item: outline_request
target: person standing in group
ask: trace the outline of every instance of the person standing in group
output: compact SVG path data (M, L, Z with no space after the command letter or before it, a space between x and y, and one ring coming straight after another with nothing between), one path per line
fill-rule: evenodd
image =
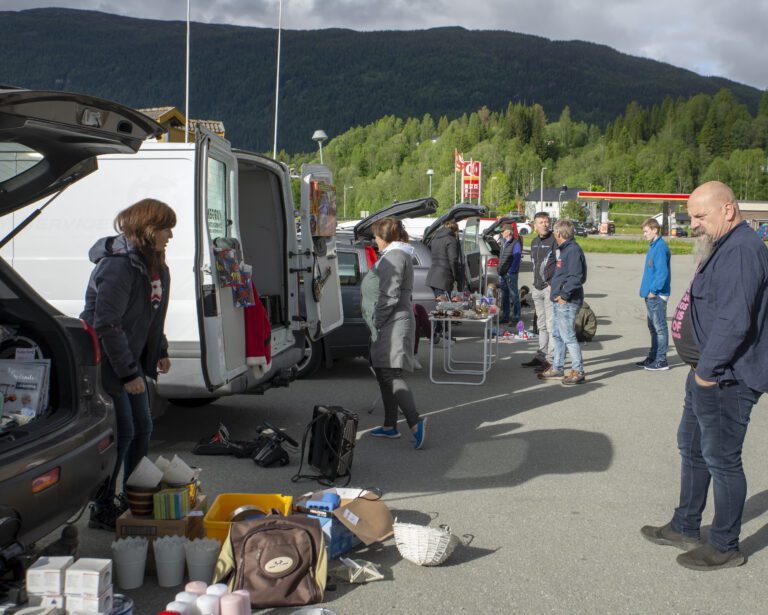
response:
M463 265L461 261L461 254L458 236L459 230L457 223L452 220L444 222L443 228L437 230L430 244L430 249L432 261L426 279L426 284L432 288L435 298L443 297L447 302L451 297L451 291L455 288L460 290L463 285ZM433 343L438 343L442 334L442 323L438 322L435 326L435 332Z
M523 367L532 367L539 373L548 370L552 365L554 354L554 340L551 334L552 330L553 304L550 298L551 290L550 283L555 271L556 263L557 242L550 228L550 216L545 212L537 212L534 217L533 226L537 234L531 243L530 251L533 265L534 280L531 295L534 305L538 330L538 349L534 357L529 361L522 363Z
M584 299L583 285L587 277L587 268L585 256L580 246L575 242L573 223L569 220L558 220L555 224L553 233L558 246L555 271L551 280L551 289L550 298L553 303L553 325L554 353L552 366L537 376L543 380L560 380L565 386L585 383L585 376L581 351L575 330L576 317ZM572 366L567 376L564 372L566 347L570 355Z
M650 371L668 370L667 354L668 346L668 332L666 314L671 285L670 251L660 234L660 224L653 218L649 218L643 223L642 228L645 239L650 242L645 262L639 293L645 302L648 328L651 336L651 346L646 359L635 364Z
M505 324L510 322L510 310L512 313L512 322L520 321L521 309L518 286L518 276L522 255L522 241L518 235L516 227L508 223L504 223L501 228L502 242L499 258L498 271L499 281L502 293L502 309L499 322Z
M768 385L768 248L741 217L739 206L731 189L721 182L711 181L696 188L690 195L687 207L698 248L703 248L703 257L673 316L671 334L680 358L691 367L686 380L683 412L677 434L677 442L681 458L680 501L670 522L663 526L645 526L640 530L643 537L657 544L674 546L687 552L677 556L677 562L686 568L705 571L738 566L746 562L746 557L738 548L747 486L741 455L752 408ZM710 481L713 485L714 515L706 544L700 538L702 513L706 505Z
M369 432L375 437L397 438L401 435L397 426L399 407L414 437L416 450L423 447L426 435L426 419L420 417L416 409L413 396L402 374L403 370L413 372L415 322L411 300L414 274L412 261L414 250L408 242L408 236L401 221L391 217L387 217L373 223L372 230L379 252L379 258L374 266L365 276L361 285L361 310L371 333L370 361L380 387L385 413L383 425Z
M123 468L123 484L141 459L148 454L152 422L145 376L156 378L158 373L167 373L170 368L164 326L170 291L170 275L165 260L165 250L176 222L176 214L167 204L147 197L117 214L114 225L119 235L99 239L89 251L90 260L96 265L91 275L85 297L85 307L80 317L94 329L102 349L101 374L102 385L113 401L116 421L117 461L109 483L92 505L88 527L114 530L116 518L126 506L115 504L115 490L119 471Z

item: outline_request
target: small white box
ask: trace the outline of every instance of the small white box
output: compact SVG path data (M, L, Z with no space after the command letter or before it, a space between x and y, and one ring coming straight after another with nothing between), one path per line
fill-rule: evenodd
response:
M93 597L81 595L66 595L66 608L68 613L73 614L107 614L111 613L113 604L113 590L111 586L98 597Z
M106 590L112 586L112 559L80 558L66 570L65 593L69 596L79 595L98 599Z
M65 570L74 563L74 558L70 556L64 557L39 557L26 572L26 578L27 592L31 594L42 595L61 596L64 592Z

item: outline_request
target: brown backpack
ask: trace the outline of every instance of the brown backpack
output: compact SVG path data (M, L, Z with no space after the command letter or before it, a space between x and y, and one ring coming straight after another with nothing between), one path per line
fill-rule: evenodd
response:
M322 530L318 521L301 515L294 515L289 517L271 516L261 519L233 523L216 567L214 582L227 582L230 590L246 589L250 594L251 605L255 608L263 608L314 604L322 601L327 577L327 557Z

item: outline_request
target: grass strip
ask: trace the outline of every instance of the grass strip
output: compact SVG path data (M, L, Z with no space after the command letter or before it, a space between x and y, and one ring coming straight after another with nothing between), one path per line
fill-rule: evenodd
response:
M580 237L576 237L577 242L585 252L598 253L633 254L643 254L647 252L649 243L644 240L604 238ZM693 247L693 241L664 238L672 255L691 254Z

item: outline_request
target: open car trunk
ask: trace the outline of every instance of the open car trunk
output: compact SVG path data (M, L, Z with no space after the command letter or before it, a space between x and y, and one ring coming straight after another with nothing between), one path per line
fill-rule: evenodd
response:
M45 536L80 509L97 488L108 479L114 464L114 425L111 407L98 386L98 370L93 339L80 321L60 315L20 278L4 260L0 259L0 395L4 395L0 422L0 502L11 511L22 511L14 539L26 544Z

